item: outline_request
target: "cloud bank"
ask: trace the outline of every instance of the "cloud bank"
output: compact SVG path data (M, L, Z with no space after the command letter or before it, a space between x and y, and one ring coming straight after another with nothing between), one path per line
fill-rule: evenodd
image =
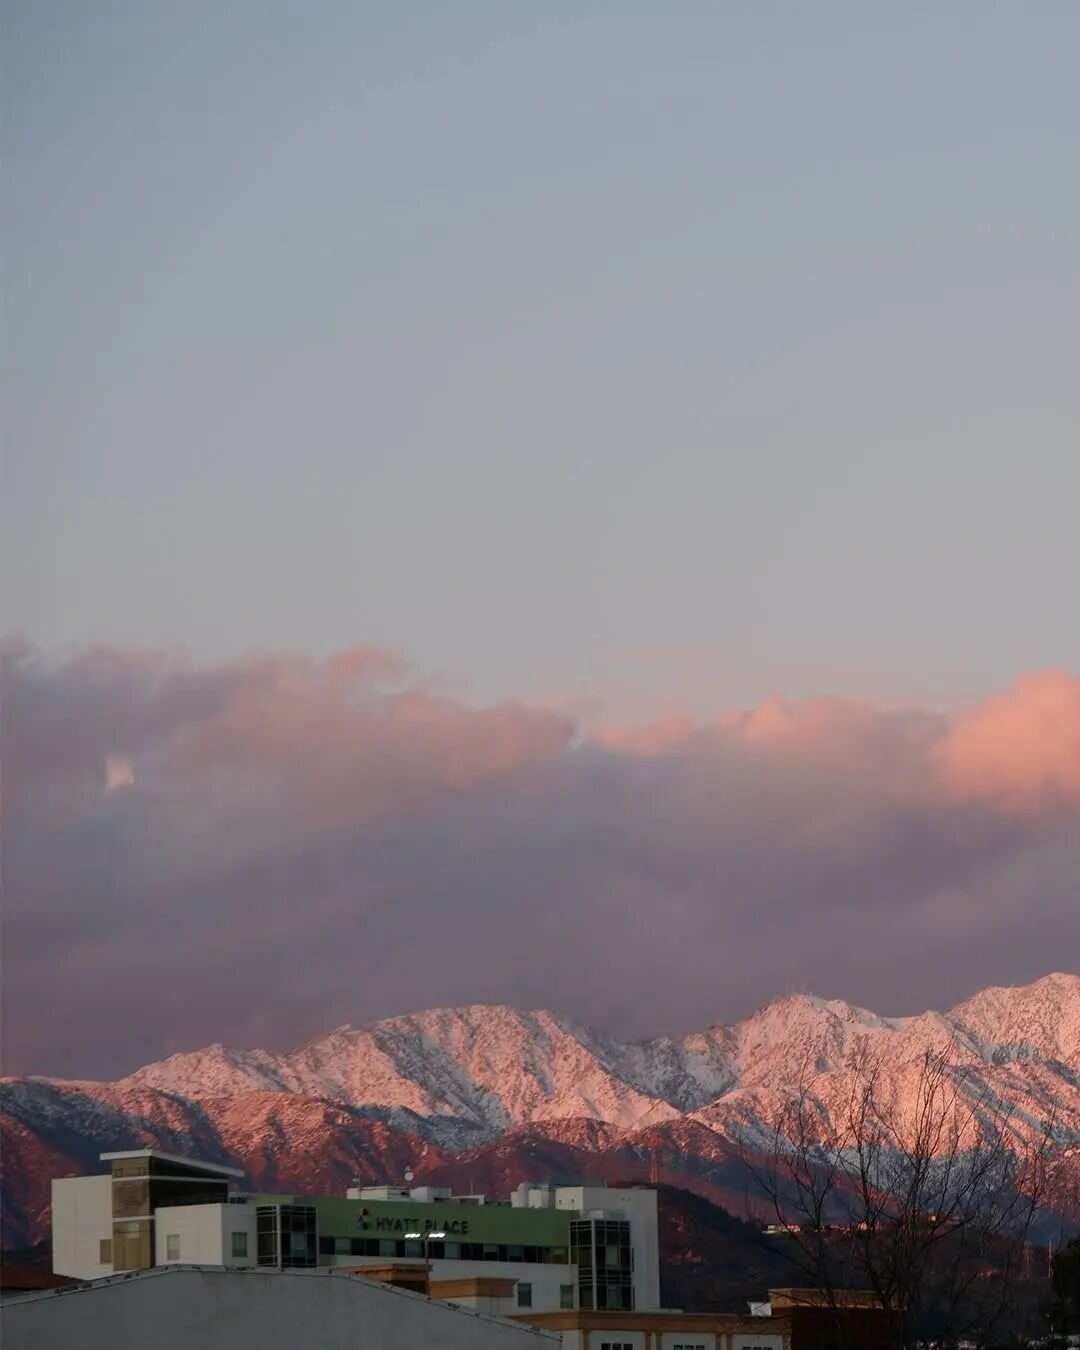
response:
M362 646L320 664L287 655L204 668L167 654L99 647L56 661L23 641L4 645L0 739L5 947L5 1071L90 1076L119 1074L150 1058L213 1040L284 1047L332 1026L438 1004L491 1000L551 1007L627 1034L686 1029L743 1014L765 998L799 987L898 1013L951 1004L983 983L1027 981L1053 968L1075 968L1080 950L1080 680L1064 672L1040 672L957 716L839 700L775 701L704 723L676 715L649 725L581 727L557 709L511 705L476 709L441 692L387 651Z

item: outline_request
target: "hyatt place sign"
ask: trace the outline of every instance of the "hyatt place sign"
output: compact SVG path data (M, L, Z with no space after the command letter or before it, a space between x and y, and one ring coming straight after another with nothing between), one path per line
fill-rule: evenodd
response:
M390 1234L399 1234L436 1231L463 1237L469 1234L469 1221L458 1219L418 1219L414 1216L404 1218L394 1217L381 1217L375 1218L360 1216L357 1220L357 1227L362 1230Z

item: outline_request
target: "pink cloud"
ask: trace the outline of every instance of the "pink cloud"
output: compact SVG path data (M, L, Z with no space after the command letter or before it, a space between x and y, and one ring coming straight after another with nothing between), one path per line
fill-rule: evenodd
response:
M316 812L325 821L362 818L405 809L449 791L464 791L517 773L558 753L569 742L573 726L561 715L511 704L477 710L408 686L405 666L373 648L338 655L323 665L295 660L261 664L239 670L231 689L212 714L180 735L170 754L172 765L179 773L230 771L274 784L294 805ZM398 688L380 687L390 677Z
M990 801L1007 810L1031 811L1080 808L1080 679L1065 672L1052 670L1025 676L1004 692L990 698L955 719L937 749L940 767L949 791L959 798Z
M89 1073L116 1069L86 1060L100 1046L129 1068L170 1044L252 1034L287 1042L334 1025L426 1005L487 999L549 1006L633 1033L703 1025L795 985L896 1011L957 1001L958 988L1044 974L1080 936L1075 887L1080 846L1080 749L1077 680L1040 675L959 715L840 699L776 700L705 722L674 709L665 719L587 729L551 707L469 707L378 647L361 646L322 662L281 655L206 667L162 654L102 649L52 661L25 643L5 649L3 733L8 1036L25 1070ZM131 766L122 790L109 791L103 766L111 755Z

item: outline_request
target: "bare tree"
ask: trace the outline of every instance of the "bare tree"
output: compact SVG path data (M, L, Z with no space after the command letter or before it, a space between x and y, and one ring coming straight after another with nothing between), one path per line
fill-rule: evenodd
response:
M781 1250L800 1284L813 1291L812 1299L833 1312L837 1344L850 1340L852 1289L867 1290L884 1314L892 1344L985 1345L1009 1335L1024 1301L1031 1267L1029 1241L1045 1192L1052 1123L1021 1116L998 1099L976 1066L959 1065L952 1050L928 1050L916 1064L905 1066L905 1092L892 1094L885 1059L864 1052L855 1065L845 1101L830 1100L830 1081L805 1073L800 1089L775 1114L766 1148L748 1149L753 1184L773 1212Z

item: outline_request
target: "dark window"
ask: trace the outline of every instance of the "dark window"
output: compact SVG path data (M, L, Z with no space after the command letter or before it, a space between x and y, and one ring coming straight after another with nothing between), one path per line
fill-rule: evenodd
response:
M517 1306L521 1308L532 1308L532 1283L519 1281L517 1285Z
M333 1255L335 1252L335 1238L323 1236L319 1240L319 1251L320 1255Z
M580 1308L596 1310L633 1310L633 1263L629 1223L624 1220L579 1220L571 1222L571 1261L578 1266L578 1298Z
M112 1258L112 1240L107 1238L99 1240L99 1263L107 1265L111 1264Z
M279 1263L278 1222L276 1206L258 1206L256 1213L257 1243L257 1265L277 1267Z
M316 1211L313 1206L295 1205L258 1206L256 1213L257 1235L257 1263L261 1266L270 1266L286 1268L317 1266L319 1248Z
M233 1258L247 1258L249 1253L248 1250L248 1233L241 1231L233 1231L231 1235L231 1253Z
M574 1286L571 1284L560 1284L560 1309L573 1309L574 1305Z
M228 1187L224 1180L211 1180L181 1175L177 1176L152 1176L148 1183L141 1183L148 1186L149 1203L152 1211L164 1206L182 1206L215 1203L226 1203L228 1199Z

